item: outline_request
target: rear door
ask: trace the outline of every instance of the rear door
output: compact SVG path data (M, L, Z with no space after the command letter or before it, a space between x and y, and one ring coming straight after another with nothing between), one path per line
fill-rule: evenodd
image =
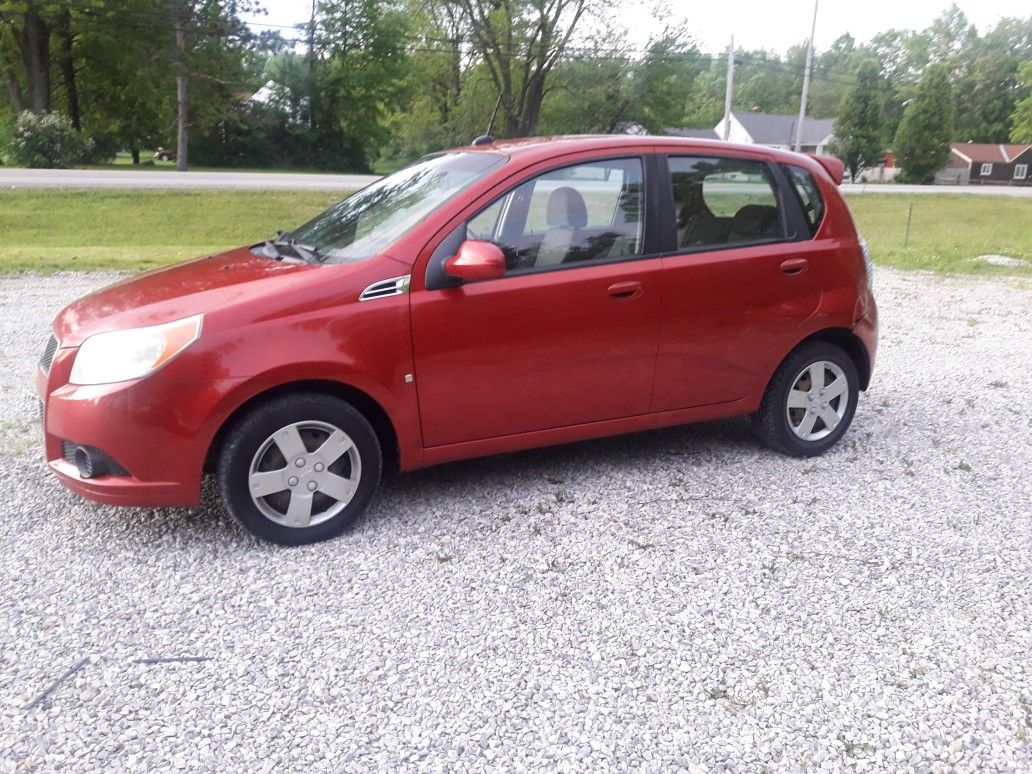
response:
M411 303L417 386L424 445L432 447L643 414L649 411L658 345L662 260L648 255L645 227L645 162L640 156L586 160L541 170L482 206L434 248L426 269L426 288L412 290ZM502 278L447 288L439 267L466 237L494 241L506 254L509 272Z
M783 171L759 157L683 155L667 155L668 178L664 186L665 201L660 204L668 226L666 232L670 250L664 261L664 298L653 410L662 411L736 400L748 395L773 357L782 357L794 343L797 329L817 308L820 298L820 282L806 250L797 200L787 186Z

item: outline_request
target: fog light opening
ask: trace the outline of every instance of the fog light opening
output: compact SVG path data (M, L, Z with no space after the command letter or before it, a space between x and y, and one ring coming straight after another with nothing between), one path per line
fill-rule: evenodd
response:
M76 467L81 478L86 479L92 478L95 474L95 468L92 456L88 450L82 446L77 446L73 453L73 463Z

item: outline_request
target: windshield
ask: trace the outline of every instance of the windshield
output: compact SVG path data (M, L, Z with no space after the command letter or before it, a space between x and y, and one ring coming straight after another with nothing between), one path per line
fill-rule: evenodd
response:
M502 164L507 158L501 154L485 152L446 153L425 159L376 182L336 204L288 235L291 242L314 250L317 259L329 263L352 263L374 256L417 224L441 204Z

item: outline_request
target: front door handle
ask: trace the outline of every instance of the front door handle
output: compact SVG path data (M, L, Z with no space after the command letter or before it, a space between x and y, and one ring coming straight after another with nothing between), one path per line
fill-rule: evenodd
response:
M613 284L608 289L609 295L615 298L636 298L642 294L642 286L640 282L636 281L627 281Z
M787 259L779 265L782 272L788 275L796 275L805 271L808 266L808 261L804 258Z

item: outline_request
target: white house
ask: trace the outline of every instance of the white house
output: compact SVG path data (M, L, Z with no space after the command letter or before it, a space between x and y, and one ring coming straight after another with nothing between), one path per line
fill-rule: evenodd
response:
M757 111L742 111L731 113L729 141L738 143L757 144L787 150L794 150L798 116L762 113ZM803 124L801 152L825 154L834 138L833 133L834 119L819 119L806 117ZM723 138L724 124L723 118L713 129L718 137Z

